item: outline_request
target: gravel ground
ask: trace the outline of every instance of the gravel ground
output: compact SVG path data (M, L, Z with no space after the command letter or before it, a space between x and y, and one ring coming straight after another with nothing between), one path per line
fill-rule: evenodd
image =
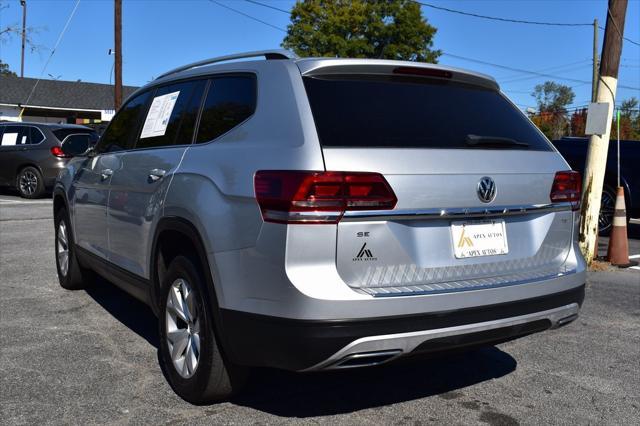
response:
M417 360L370 369L329 373L297 374L265 369L255 371L245 392L230 402L201 407L192 406L178 398L169 387L158 364L156 319L148 308L104 281L88 291L64 291L57 283L53 253L53 231L50 200L23 202L12 196L0 194L0 424L98 423L247 424L311 423L333 424L487 424L498 425L532 424L640 424L640 270L619 270L589 274L585 303L579 319L566 327L485 349L441 358ZM640 235L640 224L631 226L629 234ZM639 240L631 243L632 251L640 253Z

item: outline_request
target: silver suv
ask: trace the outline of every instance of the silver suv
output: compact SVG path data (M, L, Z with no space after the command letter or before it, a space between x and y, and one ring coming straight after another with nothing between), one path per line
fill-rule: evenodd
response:
M284 51L265 51L210 59L170 71L133 94L119 111L96 146L83 153L72 144L64 147L74 158L57 180L54 196L56 259L60 284L71 290L91 284L94 271L150 305L159 317L160 357L172 388L188 402L203 403L228 397L243 384L248 367L265 366L297 371L340 369L377 365L407 355L503 341L566 324L576 318L584 296L585 263L576 243L581 180L533 124L502 94L494 79L472 72L428 64L380 60L317 58L299 59Z

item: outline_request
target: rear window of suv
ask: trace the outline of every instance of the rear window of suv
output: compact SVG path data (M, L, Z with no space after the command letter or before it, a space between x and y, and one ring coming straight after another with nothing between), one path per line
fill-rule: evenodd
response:
M303 77L321 144L325 147L410 148L482 148L523 149L541 151L552 151L551 146L532 124L501 94L495 90L454 82L423 78L388 76L328 76L324 77ZM468 143L483 138L481 144Z

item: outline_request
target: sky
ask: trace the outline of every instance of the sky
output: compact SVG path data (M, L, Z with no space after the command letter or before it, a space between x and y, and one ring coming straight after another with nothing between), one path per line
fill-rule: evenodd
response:
M287 14L242 0L216 0L227 8L208 0L123 0L123 82L127 85L143 85L169 69L205 58L246 51L279 48L289 19ZM584 83L556 78L552 80L571 86L576 94L573 106L587 105L591 96L591 66L593 31L591 27L562 27L516 24L475 18L423 7L423 15L437 30L434 40L434 48L444 51L438 63L472 70L490 75L500 83L502 89L520 108L535 107L535 99L530 95L535 85L550 79L501 68L496 65L545 73L564 78L587 81ZM27 25L38 29L33 38L42 48L35 52L27 52L25 60L25 76L106 83L112 80L113 57L107 53L113 46L113 0L81 0L71 21L46 69L45 65L75 5L76 0L28 0ZM595 17L604 28L607 8L607 0L425 0L426 3L467 12L504 18L550 22L591 23ZM640 99L640 46L624 41L618 84L632 88L618 88L617 103L633 96ZM629 0L624 35L636 42L640 42L640 0ZM0 58L16 73L20 68L20 38L14 37L0 44ZM22 14L19 0L0 0L0 27L21 23ZM290 10L294 0L259 0L281 9ZM228 8L231 8L268 23L260 23ZM603 41L604 32L599 30L599 44Z

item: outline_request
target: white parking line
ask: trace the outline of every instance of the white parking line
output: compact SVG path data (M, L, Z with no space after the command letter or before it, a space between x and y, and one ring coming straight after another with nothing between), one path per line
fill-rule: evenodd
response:
M633 259L640 258L640 254L634 254L636 255L631 255L630 254L629 259Z
M52 204L52 201L48 201L44 200L40 201L15 200L14 200L0 199L0 205L48 205Z

